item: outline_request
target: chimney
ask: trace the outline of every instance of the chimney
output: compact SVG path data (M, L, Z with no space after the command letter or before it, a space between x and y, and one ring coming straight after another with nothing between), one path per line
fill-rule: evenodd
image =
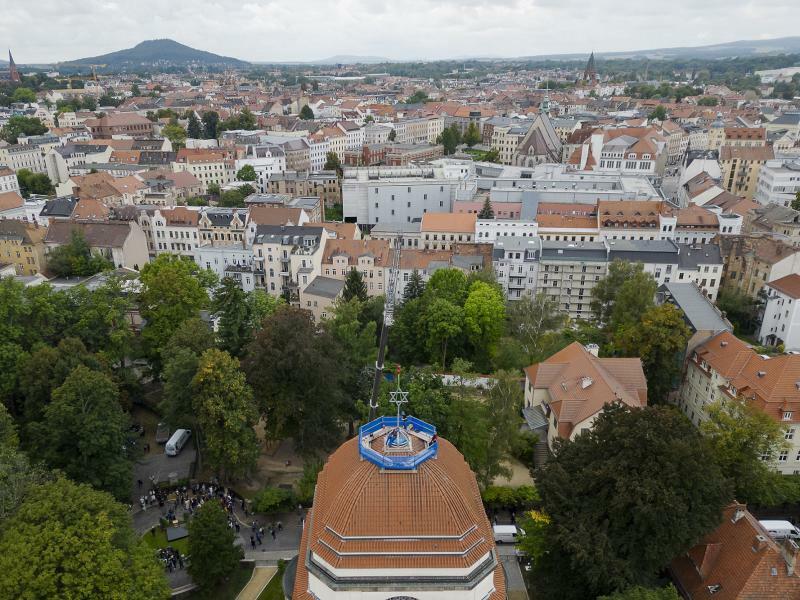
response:
M786 538L780 542L780 551L786 563L787 573L789 576L793 576L796 570L798 554L800 553L800 548L796 542L790 538Z
M597 344L591 343L586 345L585 346L586 351L593 355L594 357L598 357L599 355L599 347Z
M740 520L745 516L746 512L743 508L737 508L733 515L732 520L733 523L737 523Z
M767 546L767 539L765 535L757 534L754 539L752 549L755 553L763 549Z

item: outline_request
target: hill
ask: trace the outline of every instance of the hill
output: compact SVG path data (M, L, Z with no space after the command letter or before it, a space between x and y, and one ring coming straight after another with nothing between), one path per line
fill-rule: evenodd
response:
M610 59L645 58L656 60L683 59L719 59L741 57L749 57L800 53L800 36L761 40L743 40L711 45L691 47L680 47L614 52L595 52L595 57ZM548 59L559 60L585 60L587 54L561 54L526 56L521 58L527 60L544 60Z
M247 67L249 63L235 58L223 56L200 50L195 49L170 39L161 39L144 41L131 48L97 56L85 58L59 63L59 66L72 67L93 65L104 65L103 70L131 69L145 66L187 66L192 65L230 67Z

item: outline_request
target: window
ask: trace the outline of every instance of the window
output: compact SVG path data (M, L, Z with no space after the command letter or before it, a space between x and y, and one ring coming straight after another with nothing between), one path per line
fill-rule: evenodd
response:
M795 432L795 428L790 428L785 431L784 438L786 440L792 440L794 437Z
M792 420L793 415L793 411L784 411L782 416L782 420L784 421L788 421Z
M788 450L783 450L779 452L778 461L780 462L786 462L788 459Z

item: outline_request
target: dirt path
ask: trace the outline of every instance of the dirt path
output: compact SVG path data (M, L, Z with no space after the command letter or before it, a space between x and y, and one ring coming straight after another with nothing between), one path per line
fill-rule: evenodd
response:
M277 567L255 567L252 575L248 583L240 592L237 596L235 600L256 600L277 571Z

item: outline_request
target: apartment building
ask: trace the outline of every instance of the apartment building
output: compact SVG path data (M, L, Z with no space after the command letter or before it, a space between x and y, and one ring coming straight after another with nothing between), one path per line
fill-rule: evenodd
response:
M413 118L396 121L392 125L395 132L395 142L403 144L434 144L444 128L444 121L442 117L436 116Z
M41 226L14 219L0 219L0 263L13 265L16 275L30 276L44 271L46 266L44 241L47 229Z
M761 168L770 160L774 158L772 146L723 146L720 151L720 156L719 160L722 171L722 186L731 193L753 201L758 184Z
M723 285L735 287L754 298L758 296L766 284L791 274L800 272L800 250L783 241L759 234L750 234L737 236L722 236L719 241L724 262L723 277Z
M203 188L207 190L210 184L215 184L221 187L235 180L235 160L229 157L228 153L202 149L193 149L183 148L178 153L177 158L173 165L175 171L186 171L192 174L203 184Z
M241 289L248 292L252 291L258 287L263 276L255 262L252 247L244 247L241 242L219 243L215 245L203 245L196 248L194 255L195 262L202 268L214 272L221 280L226 277L235 280Z
M46 253L57 247L71 243L73 232L80 231L89 246L92 253L100 255L108 260L117 268L126 268L139 271L149 260L147 240L143 231L136 221L115 221L107 222L52 220L49 224L45 238Z
M324 227L312 227L273 225L258 225L253 243L253 251L255 264L259 272L263 273L263 279L258 284L272 295L286 297L295 305L299 305L299 293L316 277L320 275L322 256L328 237Z
M758 339L761 344L771 346L783 346L785 351L800 351L800 297L800 275L793 273L767 284L763 318L758 335Z
M246 209L222 208L206 208L200 211L197 226L201 246L227 246L233 244L243 245L245 241L245 234L248 215Z
M97 118L91 118L86 120L84 124L92 133L92 136L97 139L111 139L116 136L124 136L138 138L149 138L155 136L155 124L148 119L136 113L113 113Z
M292 198L299 197L319 197L325 205L338 204L342 203L342 193L337 173L333 171L320 171L312 174L306 171L297 171L289 170L283 173L274 174L266 183L266 192L272 194L286 194Z
M767 160L760 168L753 200L763 205L776 204L787 207L795 200L800 189L800 159L785 160L777 159L775 160Z
M542 241L539 267L536 287L537 293L544 293L554 301L561 311L567 314L572 319L581 319L588 320L592 315L590 307L593 289L601 279L605 278L608 268L608 247L602 242L588 242L576 243L564 241Z
M273 175L286 172L286 157L284 151L280 147L273 145L247 145L245 149L245 155L241 158L237 158L235 162L235 169L237 172L246 165L252 166L256 173L256 180L255 182L257 190L263 193L267 191L267 183Z
M15 172L21 169L26 169L36 173L47 173L47 170L42 150L37 145L24 144L16 144L12 145L0 146L0 165L4 165Z
M383 240L361 240L329 239L326 244L322 260L321 270L324 277L344 281L352 268L358 270L361 274L369 296L377 296L385 294L389 272L391 245L389 241Z
M420 229L420 236L424 249L431 249L436 250L441 249L448 250L456 244L472 243L475 239L477 215L471 214L431 213L423 214Z
M708 419L708 407L713 403L742 398L785 428L785 438L788 448L779 451L778 455L761 457L782 474L800 474L800 390L797 384L797 374L800 370L800 355L787 354L768 357L760 355L750 346L727 331L718 334L696 347L688 360L678 397L678 407L697 425Z
M166 253L178 254L195 260L196 250L200 244L198 225L200 214L198 210L191 210L187 207L157 208L143 207L138 216L138 223L145 234L148 250L151 256L156 256Z
M15 171L7 167L0 165L0 194L11 192L19 194L20 190L18 180Z
M494 240L492 263L497 282L501 285L506 295L509 300L517 300L527 295L534 296L537 292L539 264L539 259L541 252L541 240L537 237L505 237Z

